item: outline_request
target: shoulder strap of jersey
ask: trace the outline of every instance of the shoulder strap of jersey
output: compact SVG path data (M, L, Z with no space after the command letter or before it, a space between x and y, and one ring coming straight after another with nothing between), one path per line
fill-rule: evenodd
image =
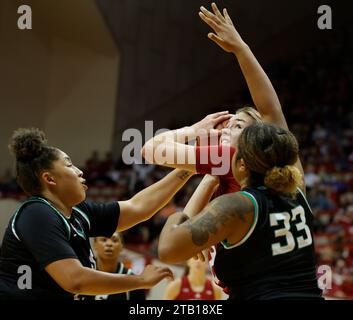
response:
M88 228L90 231L91 227L90 221L86 213L84 212L76 206L74 206L73 209L75 209L87 223L88 224Z
M21 205L16 211L12 220L11 225L11 229L15 237L20 241L21 241L17 233L15 228L16 220L18 217L23 208L27 206L29 204L37 202L38 203L42 203L47 205L54 210L54 211L62 220L63 221L66 228L67 232L68 239L70 239L71 234L71 230L68 222L64 216L52 205L51 206L50 202L43 198L39 197L32 197L27 200L21 204Z

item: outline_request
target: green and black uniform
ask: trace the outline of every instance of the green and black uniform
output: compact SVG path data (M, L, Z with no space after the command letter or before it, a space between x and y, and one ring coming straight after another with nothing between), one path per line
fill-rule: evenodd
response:
M313 215L304 195L299 189L295 200L288 196L273 194L263 187L255 188L248 187L239 192L250 198L255 208L253 224L244 239L238 243L233 245L224 241L218 246L214 262L213 271L229 295L230 299L246 300L251 299L321 299L322 292L319 288L316 273L316 260L314 248L312 229Z
M120 209L117 202L103 203L83 202L73 208L71 216L67 218L61 213L47 200L41 197L32 197L23 203L11 219L4 235L0 259L0 299L74 299L73 295L63 290L49 275L45 270L46 266L56 261L71 258L78 259L83 266L96 269L96 262L88 238L98 236L111 237L116 230L118 224ZM31 274L27 273L29 269Z

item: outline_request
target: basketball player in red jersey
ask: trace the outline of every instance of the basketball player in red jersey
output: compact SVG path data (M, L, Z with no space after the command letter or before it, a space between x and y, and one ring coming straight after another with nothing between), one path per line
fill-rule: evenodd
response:
M202 181L195 192L196 201L192 201L191 207L186 213L190 218L199 213L215 193L215 196L240 191L240 185L233 177L230 167L231 160L236 152L237 141L243 129L256 122L267 122L275 124L284 129L288 128L278 97L268 77L247 44L242 40L225 8L221 14L215 3L212 3L212 12L203 7L200 8L199 17L215 31L208 34L208 38L213 41L225 51L234 55L238 62L246 81L254 103L257 110L247 107L240 109L227 121L226 117L227 113L212 114L190 127L195 131L202 129L207 130L224 127L221 131L220 146L198 147L188 145L184 142L190 128L183 128L163 133L150 140L146 143L142 152L146 159L150 162L175 168L183 168L190 171L205 174L210 173L215 174L213 168L221 165L229 169L226 173L219 175L219 179L213 179L207 176ZM175 154L171 162L159 162L153 155L156 150ZM212 152L217 152L223 162L216 165L210 161ZM177 163L178 154L188 155L184 164ZM208 160L206 164L201 164L200 160L205 152ZM299 158L296 164L303 176L303 171ZM211 250L211 268L216 250ZM204 257L199 254L200 259Z
M169 283L166 289L164 296L164 300L220 300L222 296L220 288L207 278L207 265L204 261L191 259L187 261L187 269L184 276L173 281Z

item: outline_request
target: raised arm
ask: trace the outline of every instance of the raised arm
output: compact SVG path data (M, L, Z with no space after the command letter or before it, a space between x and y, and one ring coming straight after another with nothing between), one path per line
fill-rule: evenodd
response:
M275 124L283 128L288 130L288 126L282 110L280 102L270 80L265 72L248 46L241 37L237 31L226 9L223 9L223 16L216 4L212 2L212 7L213 13L202 7L199 14L202 20L212 28L215 33L209 33L207 37L218 45L225 51L234 54L239 64L246 81L254 103L261 115L264 121ZM296 166L304 176L303 168L299 159ZM302 188L305 192L304 180Z
M254 103L256 107L266 122L270 122L278 125L286 129L288 129L277 94L272 85L270 80L259 63L247 44L246 44L237 31L226 9L223 9L223 16L214 2L212 6L213 13L202 7L199 14L202 20L208 24L213 29L214 33L209 33L207 37L218 45L225 51L234 54L239 64L246 81Z
M251 227L254 220L254 207L249 198L238 193L221 196L212 201L203 211L196 216L190 219L181 211L170 216L162 230L159 241L158 252L160 260L166 263L177 263L188 259L194 256L203 250L224 240L233 244L238 242L244 237Z
M139 223L147 220L150 218L170 201L177 191L182 188L193 174L184 170L176 169L159 181L141 191L130 199L125 201L119 201L120 210L120 214L117 231L123 231Z
M191 126L165 132L154 137L147 141L142 150L142 155L148 162L164 166L182 169L185 170L196 173L196 146L185 144L190 140L194 140L197 136L201 135L207 140L211 130L215 128L220 124L228 120L231 116L227 111L207 115L205 118ZM217 132L215 132L215 136L217 139Z

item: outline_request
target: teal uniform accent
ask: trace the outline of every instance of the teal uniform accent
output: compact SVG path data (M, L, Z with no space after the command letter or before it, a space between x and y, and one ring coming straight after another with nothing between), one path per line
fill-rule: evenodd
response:
M22 209L27 205L34 202L43 203L49 206L57 213L64 223L66 227L68 234L68 239L70 239L71 233L71 229L69 224L67 220L50 202L43 198L39 197L31 197L23 203L22 204L16 211L13 219L11 224L11 228L13 233L18 240L21 241L15 230L15 225L16 219L21 209Z
M221 243L225 249L231 249L244 243L251 234L255 228L258 218L258 205L256 200L254 196L249 193L245 191L239 191L241 194L249 198L253 204L254 206L254 217L253 222L251 226L246 234L240 241L235 244L231 244L226 240L221 241Z

